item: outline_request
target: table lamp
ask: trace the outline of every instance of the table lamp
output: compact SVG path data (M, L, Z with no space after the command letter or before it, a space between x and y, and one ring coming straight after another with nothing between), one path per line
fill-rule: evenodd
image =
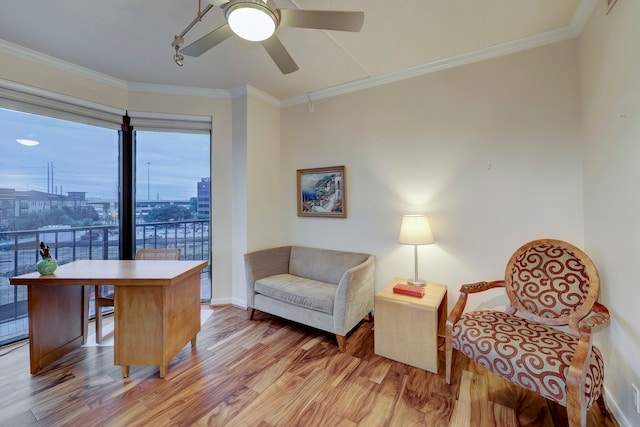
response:
M400 244L414 245L415 279L406 281L409 285L420 286L425 286L427 282L418 278L418 245L425 245L434 243L434 240L430 226L426 215L420 214L415 215L404 215L402 220L399 239Z

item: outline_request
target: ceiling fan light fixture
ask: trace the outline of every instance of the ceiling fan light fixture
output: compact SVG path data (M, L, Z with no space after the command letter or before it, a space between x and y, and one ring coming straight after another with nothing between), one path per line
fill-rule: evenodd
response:
M244 39L251 41L262 41L271 37L274 33L278 23L276 14L270 9L260 0L249 1L250 0L233 3L226 9L225 13L228 24L235 34Z

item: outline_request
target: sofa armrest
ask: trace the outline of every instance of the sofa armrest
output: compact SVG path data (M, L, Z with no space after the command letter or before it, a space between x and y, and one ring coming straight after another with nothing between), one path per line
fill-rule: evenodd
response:
M371 254L364 262L346 271L343 275L337 287L334 304L334 327L337 334L344 335L350 330L365 316L372 311L374 298L375 284L375 257Z
M254 290L255 282L263 278L278 274L285 274L289 272L289 265L291 246L272 248L248 253L244 255L247 302L248 307L253 308L253 304L255 292Z

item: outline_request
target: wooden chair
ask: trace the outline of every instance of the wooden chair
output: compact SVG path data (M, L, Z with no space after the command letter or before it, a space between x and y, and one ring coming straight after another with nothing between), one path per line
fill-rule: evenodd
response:
M95 316L96 338L96 342L99 343L113 335L113 331L106 334L103 333L102 322L102 307L114 307L114 290L113 286L103 286L97 285L95 288ZM141 249L136 252L136 260L179 260L181 255L181 249Z
M599 277L594 264L581 249L560 240L544 239L525 244L513 254L507 265L504 280L463 285L460 290L460 297L446 322L446 381L450 384L455 349L494 373L516 384L565 406L570 427L586 426L586 412L593 402L597 402L601 412L608 414L603 397L604 365L601 353L592 343L592 331L609 324L609 313L606 307L597 302L599 291ZM464 312L468 295L497 287L504 287L511 303L505 312L486 310Z

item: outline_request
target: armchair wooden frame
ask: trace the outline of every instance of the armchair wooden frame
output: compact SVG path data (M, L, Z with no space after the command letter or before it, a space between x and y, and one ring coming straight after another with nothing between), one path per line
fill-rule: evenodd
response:
M606 326L610 318L607 307L597 302L599 291L599 280L596 268L587 255L578 248L568 243L551 239L542 239L525 244L514 253L506 266L505 280L485 281L463 285L460 290L460 296L446 322L446 380L450 385L452 368L454 361L454 346L461 346L454 336L454 329L463 316L468 296L495 288L505 288L510 302L505 314L520 318L551 327L568 326L569 333L577 338L577 345L564 375L567 414L570 427L586 426L587 398L586 386L590 360L593 350L592 333ZM554 317L548 309L536 312L535 301L524 299L521 284L526 281L533 283L540 294L544 293L544 285L556 279L546 277L556 273L547 267L552 263L560 264L556 257L542 267L534 271L542 276L528 275L531 271L526 271L524 275L519 269L519 263L531 253L544 247L545 255L557 250L553 255L559 253L571 255L569 269L580 269L586 278L586 293L569 304ZM598 390L591 390L602 413L606 415L608 411L604 402L601 377ZM512 378L501 375L506 379L524 387ZM458 326L458 334L464 326ZM523 341L528 341L530 337L523 337ZM489 366L484 366L499 375ZM551 299L544 302L551 305ZM483 313L482 310L471 313ZM577 285L570 289L575 291Z
M113 330L106 334L105 335L102 323L103 317L101 307L114 307L114 299L113 295L102 295L104 286L97 285L94 287L95 303L95 317L96 339L96 343L100 343L106 339L110 338L114 334ZM139 249L136 253L136 260L179 260L181 255L181 249Z

